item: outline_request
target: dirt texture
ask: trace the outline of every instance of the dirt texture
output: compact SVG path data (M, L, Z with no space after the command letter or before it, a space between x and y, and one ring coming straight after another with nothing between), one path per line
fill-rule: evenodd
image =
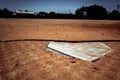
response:
M54 40L65 40L74 41L91 40L120 40L120 21L116 21L102 20L68 20L60 19L62 20L52 19L18 19L1 19L0 22L0 32L1 32L0 36L0 40L4 41L7 40L12 40L31 39Z
M0 19L0 41L1 39L0 46L0 80L120 80L120 41L119 43L120 37L120 21L92 20L94 21L88 20L61 20L51 19L53 20L45 19L31 19L33 20L25 19ZM46 49L45 49L49 42L49 40L60 40L73 41L94 40L118 40L116 41L108 42L104 42L105 44L109 46L112 50L108 55L102 57L98 60L94 62L92 62L76 59L69 56L65 56L57 54L55 54L52 52L46 51ZM24 40L27 39L41 39L41 41L36 41ZM8 42L2 42L5 41L8 40ZM9 41L9 40L13 40L14 41Z

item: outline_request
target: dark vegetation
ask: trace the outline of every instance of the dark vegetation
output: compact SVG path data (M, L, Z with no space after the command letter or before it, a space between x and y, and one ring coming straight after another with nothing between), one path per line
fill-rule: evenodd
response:
M107 11L106 8L102 7L104 6L94 5L90 5L92 6L87 6L79 8L76 10L75 9L75 14L69 13L70 14L60 13L53 12L47 13L48 12L43 12L35 13L34 11L34 14L20 13L15 12L11 11L6 8L2 9L0 9L0 18L43 18L58 19L107 19L116 20L120 20L120 12L118 10L114 10L110 12ZM27 12L30 13L28 12L30 11L26 10L23 12Z

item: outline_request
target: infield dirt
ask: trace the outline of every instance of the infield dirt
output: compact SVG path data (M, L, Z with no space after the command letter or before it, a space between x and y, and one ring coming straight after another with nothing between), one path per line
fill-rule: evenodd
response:
M3 42L0 42L0 80L120 80L120 49L120 21L97 20L66 20L60 19L62 20L50 19L0 19L0 40ZM109 46L112 50L109 54L105 56L100 58L100 60L94 62L90 62L77 59L67 56L61 56L45 50L46 47L49 42L49 40L55 40L76 41L86 41L93 40L97 41L101 40L102 41L106 40L105 44ZM35 41L33 40L38 40L37 39L41 41ZM4 41L8 41L9 42L4 42ZM109 42L106 41L109 40Z

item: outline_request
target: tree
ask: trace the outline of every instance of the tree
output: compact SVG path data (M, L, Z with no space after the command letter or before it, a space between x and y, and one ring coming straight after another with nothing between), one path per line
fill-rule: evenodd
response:
M9 10L6 8L4 8L1 13L3 15L1 16L5 18L9 17Z
M50 12L49 15L50 18L56 18L56 13L54 12Z
M107 14L107 10L103 7L98 5L94 5L87 7L83 7L77 10L76 10L78 15L79 15L83 14L86 18L91 19L104 19L105 18Z
M2 10L0 8L0 19L2 15Z
M0 17L5 18L12 18L14 13L13 11L10 11L6 8L5 7L2 11L0 8Z
M13 11L9 11L9 17L12 18L13 18L14 11L13 13Z
M84 18L84 12L80 9L78 8L75 12L75 14L76 18L81 19L79 18Z
M108 13L108 18L111 19L118 19L116 20L120 19L120 14L117 10L113 10L109 15Z
M48 17L48 13L44 12L39 12L39 16L40 18L44 18Z

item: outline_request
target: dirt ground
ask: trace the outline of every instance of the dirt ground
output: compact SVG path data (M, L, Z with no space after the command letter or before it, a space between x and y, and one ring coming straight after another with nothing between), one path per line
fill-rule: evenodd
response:
M120 27L120 21L111 21L103 20L105 21L99 20L59 20L51 19L53 20L45 19L35 19L30 20L26 19L0 19L0 40L3 41L7 41L8 39L8 42L0 42L0 80L120 80ZM73 58L69 56L62 56L45 50L45 48L49 42L49 41L46 40L60 40L73 41L94 40L114 40L111 42L103 42L107 45L111 48L112 48L112 51L107 55L94 62L90 62ZM42 41L30 41L30 39L39 39ZM24 41L18 41L22 39ZM28 41L24 39L29 39ZM9 40L13 40L14 41L9 41Z
M0 19L0 32L3 34L0 34L0 40L7 40L30 39L36 39L58 40L68 40L73 41L90 40L120 40L120 21L116 21L102 20L68 20L60 19L62 20L52 19L31 19L33 20L25 19Z

